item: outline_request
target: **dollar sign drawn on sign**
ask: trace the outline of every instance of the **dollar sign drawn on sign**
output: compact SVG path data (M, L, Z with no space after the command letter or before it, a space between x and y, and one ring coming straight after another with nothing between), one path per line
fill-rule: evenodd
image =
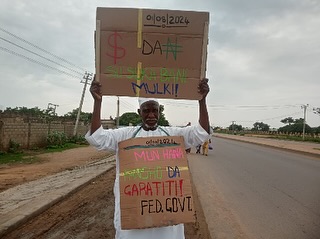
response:
M116 64L118 59L120 59L124 57L126 52L126 49L122 47L118 46L118 42L117 38L119 37L122 41L122 37L116 31L108 37L108 42L109 46L113 48L113 54L111 55L107 53L107 55L114 59L114 64Z

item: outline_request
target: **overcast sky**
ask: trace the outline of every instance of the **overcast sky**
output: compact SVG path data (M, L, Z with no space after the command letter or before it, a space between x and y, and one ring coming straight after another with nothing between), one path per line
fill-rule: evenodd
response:
M210 11L210 18L207 75L211 91L207 99L211 125L224 127L230 125L232 121L245 127L252 127L255 122L262 122L277 128L284 125L279 121L287 117L303 118L303 110L301 106L309 104L307 111L307 123L312 127L320 126L320 115L313 113L313 108L320 108L320 0L196 0L126 0L57 0L53 1L35 0L1 0L0 7L0 109L4 110L7 107L22 107L46 109L49 103L59 105L56 110L59 115L63 115L78 107L84 85L80 82L85 71L95 72L93 36L95 28L96 7L123 7L202 11ZM197 101L159 100L165 107L165 116L172 125L186 125L189 121L194 125L198 119ZM116 116L116 96L104 96L102 117L107 118ZM120 97L120 113L135 112L138 106L136 98ZM91 113L93 100L87 88L82 111Z

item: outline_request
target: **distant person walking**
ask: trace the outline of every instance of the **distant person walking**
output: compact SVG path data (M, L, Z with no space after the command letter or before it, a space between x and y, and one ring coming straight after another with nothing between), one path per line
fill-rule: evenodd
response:
M202 154L208 156L209 142L209 140L208 140L204 142L202 146L202 150L203 150Z

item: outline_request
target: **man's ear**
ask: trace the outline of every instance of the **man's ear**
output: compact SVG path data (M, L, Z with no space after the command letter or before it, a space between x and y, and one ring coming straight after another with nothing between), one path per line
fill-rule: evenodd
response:
M140 113L140 109L137 109L138 114L141 115Z

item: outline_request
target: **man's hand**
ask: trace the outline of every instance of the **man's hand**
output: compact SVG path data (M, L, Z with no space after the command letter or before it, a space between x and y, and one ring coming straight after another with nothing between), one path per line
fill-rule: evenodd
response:
M198 88L198 93L200 93L202 97L201 96L201 100L205 98L209 92L210 91L208 83L208 79L207 78L203 78L199 83Z
M94 75L94 79L91 84L90 91L95 101L102 101L102 100L101 83L96 81Z
M210 133L209 120L209 119L206 102L206 97L209 92L208 78L203 78L199 83L198 87L198 91L201 95L202 96L200 100L199 101L199 122L202 127L202 128L206 130L208 134Z

